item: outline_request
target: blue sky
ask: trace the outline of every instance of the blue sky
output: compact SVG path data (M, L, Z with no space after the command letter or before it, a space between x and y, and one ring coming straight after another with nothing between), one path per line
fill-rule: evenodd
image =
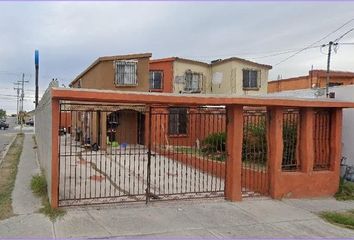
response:
M253 2L249 3L245 2L89 2L0 2L0 79L2 87L0 91L0 108L4 108L10 113L16 112L16 93L13 89L13 82L19 81L22 71L29 82L26 86L25 110L33 110L34 90L34 49L40 49L40 96L52 78L58 78L61 84L67 85L70 81L99 56L146 52L151 52L154 58L177 56L206 61L233 56L240 57L266 64L274 65L293 53L271 56L285 50L301 49L326 35L354 17L354 3L348 2ZM269 80L276 79L279 74L284 78L307 74L312 65L317 69L326 69L326 50L318 47L306 51L271 69ZM341 45L332 59L332 68L337 70L354 71L354 45ZM336 38L346 31L354 27L354 21L321 42L325 43ZM354 42L354 31L343 38L342 42Z

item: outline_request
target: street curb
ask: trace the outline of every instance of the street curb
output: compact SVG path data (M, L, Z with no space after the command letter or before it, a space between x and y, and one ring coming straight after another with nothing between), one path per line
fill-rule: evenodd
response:
M7 154L9 150L10 146L11 147L15 140L17 136L17 134L15 134L15 135L9 144L7 145L5 150L0 158L0 164L1 164L4 158Z

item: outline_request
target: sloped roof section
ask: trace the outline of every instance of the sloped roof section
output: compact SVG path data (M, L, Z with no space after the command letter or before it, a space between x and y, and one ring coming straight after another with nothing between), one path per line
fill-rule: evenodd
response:
M266 68L268 69L272 69L272 66L270 65L262 64L255 62L240 58L236 57L232 57L224 59L223 59L212 61L211 66L216 65L227 62L232 61L236 61L241 62L247 64L253 65Z

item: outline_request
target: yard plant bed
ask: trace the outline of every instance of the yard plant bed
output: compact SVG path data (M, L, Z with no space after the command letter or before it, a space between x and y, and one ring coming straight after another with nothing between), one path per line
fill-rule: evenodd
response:
M341 179L340 181L339 188L336 194L335 193L335 198L338 200L354 200L354 183L352 182L348 182Z
M351 211L343 212L324 212L320 214L321 217L327 221L336 225L354 230L354 210L349 210Z
M9 149L0 166L0 220L8 218L13 216L12 201L11 195L14 188L20 157L21 155L24 138L24 134L17 134L15 141L12 144Z

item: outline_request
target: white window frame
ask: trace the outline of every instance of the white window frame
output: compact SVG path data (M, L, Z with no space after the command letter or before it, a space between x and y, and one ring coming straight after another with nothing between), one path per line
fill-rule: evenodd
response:
M122 60L118 61L115 61L115 85L118 86L135 86L138 84L137 77L137 69L138 61L134 60Z
M202 88L201 86L203 79L203 74L201 73L195 72L191 72L193 71L189 70L185 72L185 78L184 76L185 82L184 91L191 92L201 92ZM188 77L188 75L192 75L192 79L187 79Z

